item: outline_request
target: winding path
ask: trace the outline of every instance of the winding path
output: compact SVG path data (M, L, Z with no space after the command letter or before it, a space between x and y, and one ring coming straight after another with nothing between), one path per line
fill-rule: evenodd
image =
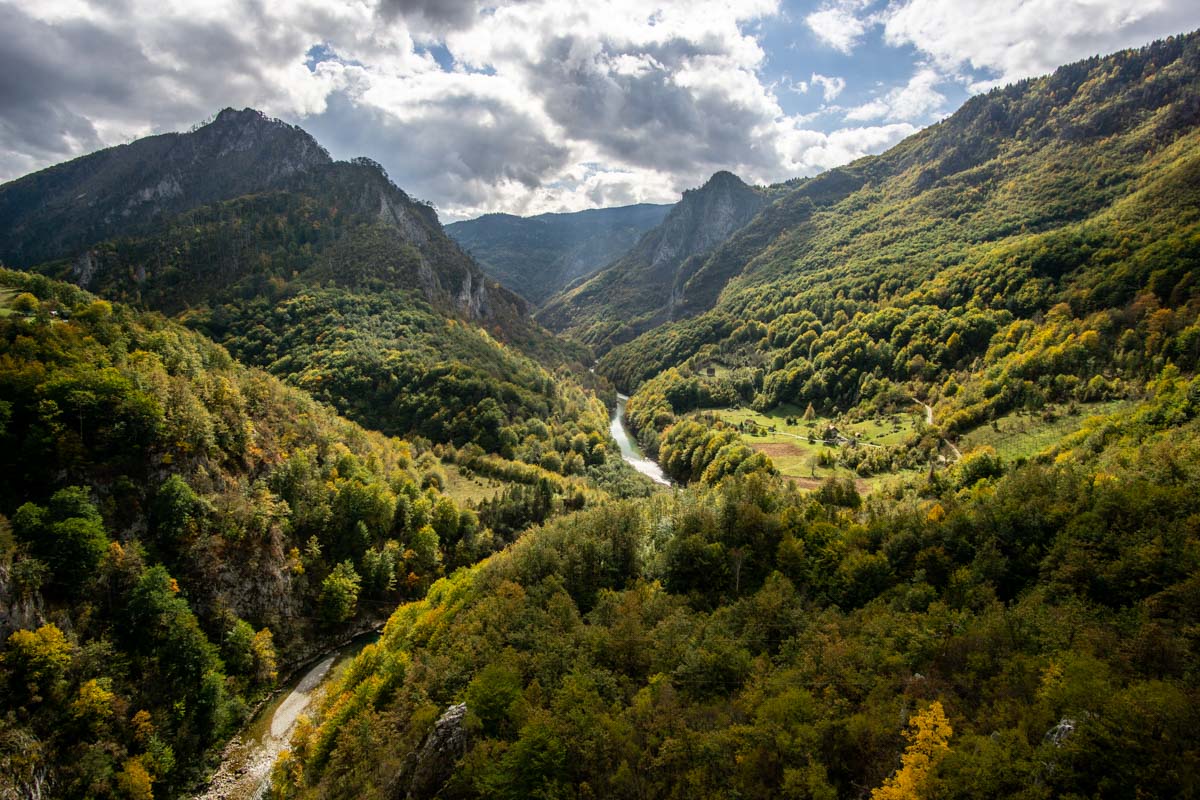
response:
M912 396L912 400L923 407L925 411L926 424L930 426L934 426L934 417L932 407L926 403ZM956 460L961 460L962 456L961 451L947 438L943 437L941 441L945 443L948 448L953 452Z

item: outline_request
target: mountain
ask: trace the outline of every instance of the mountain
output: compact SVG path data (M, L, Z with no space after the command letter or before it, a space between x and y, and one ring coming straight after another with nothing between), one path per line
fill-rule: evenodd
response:
M632 247L643 233L660 223L670 209L669 205L638 204L629 206L587 210L573 213L548 213L526 218L505 214L489 214L473 220L456 222L446 226L446 232L477 259L482 269L491 277L538 305L579 279L585 278L614 261Z
M729 172L717 172L701 188L687 191L659 225L644 234L629 252L591 278L568 288L547 303L535 318L552 330L566 333L602 352L672 318L687 290L687 284L703 261L703 257L751 220L767 201L766 192L749 186Z
M206 125L188 133L155 136L88 155L0 186L0 261L17 268L70 260L70 272L57 270L81 285L171 312L208 302L242 280L262 281L283 270L281 264L262 262L291 235L301 239L295 245L316 252L289 257L291 271L309 283L331 281L351 287L373 281L420 288L428 303L479 321L494 313L518 319L525 313L522 302L504 291L492 293L476 265L444 233L431 207L413 200L389 180L379 165L366 158L336 163L305 131L251 110L225 109ZM210 228L213 234L191 246L205 249L176 256L182 227ZM276 217L269 229L257 223L263 214Z
M333 162L304 131L254 112L225 110L209 124L189 133L159 136L93 154L0 186L0 203L13 227L0 236L3 257L57 279L69 280L107 298L170 314L228 347L236 358L302 387L356 421L392 435L416 435L460 446L472 442L493 453L574 474L605 463L602 447L594 459L570 449L574 434L607 436L607 412L578 385L592 379L579 365L592 361L584 349L558 340L530 319L527 301L489 280L442 228L432 208L409 197L372 161ZM554 368L571 364L580 378L553 375ZM532 439L524 424L536 418L541 426ZM172 187L160 194L145 189L159 185Z
M227 107L208 124L188 133L166 133L93 153L12 181L0 187L0 261L12 267L29 267L45 261L76 255L89 245L114 236L149 230L160 220L209 203L273 189L285 188L333 162L326 150L302 130L249 109L238 111Z

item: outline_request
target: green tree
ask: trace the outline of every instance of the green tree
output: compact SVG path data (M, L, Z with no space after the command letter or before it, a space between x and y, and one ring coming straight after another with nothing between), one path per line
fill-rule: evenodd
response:
M251 625L243 619L235 619L221 642L221 654L227 668L234 674L246 675L252 672L254 665L254 654L252 649L255 633Z
M347 621L355 615L361 583L360 579L351 562L347 560L336 565L322 583L319 601L322 616L328 623L339 623Z
M160 486L153 501L151 517L156 536L160 542L169 547L175 547L177 542L192 532L193 522L201 512L202 506L200 499L183 478L176 474L171 474Z
M22 292L15 297L12 302L12 306L15 311L22 314L31 314L36 312L40 306L38 298L29 292Z
M466 691L465 699L468 709L480 722L485 735L494 736L505 731L511 720L511 707L520 696L522 688L520 676L514 669L502 664L493 664L481 670L471 681Z
M425 525L414 532L409 542L409 547L413 553L413 565L417 573L423 577L431 577L435 575L441 562L438 534L431 525Z
M48 510L28 503L17 510L13 519L14 531L18 537L31 543L34 552L48 564L57 583L67 589L77 588L93 576L110 543L101 516L91 501L87 489L76 486L62 489L52 495Z

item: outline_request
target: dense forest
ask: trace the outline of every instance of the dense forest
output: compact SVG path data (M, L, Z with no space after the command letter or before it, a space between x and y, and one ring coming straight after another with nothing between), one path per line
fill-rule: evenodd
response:
M378 619L403 598L417 596L449 563L470 563L499 546L473 513L439 492L420 467L413 445L360 428L264 373L238 365L225 350L157 315L140 313L41 277L3 271L0 292L7 301L0 319L0 421L3 522L0 539L1 621L11 633L2 663L8 708L0 738L7 787L54 786L57 796L103 796L137 781L154 781L168 795L198 776L207 747L230 735L252 701L288 667L363 620Z
M526 300L492 281L443 229L433 208L405 194L373 160L335 161L307 133L253 111L225 111L190 133L147 137L0 185L0 493L0 797L183 798L205 784L227 743L289 677L354 634L383 624L382 637L328 675L271 771L272 798L1054 798L1196 797L1200 786L1200 283L1200 33L1078 63L974 98L953 115L883 153L810 178L756 188L725 172L652 221L624 255L550 299L536 321ZM656 487L621 458L608 425L619 388L635 438L675 484ZM529 226L512 224L496 245L511 268ZM566 235L533 254L531 268L559 269Z
M263 372L241 366L221 347L158 314L137 311L40 276L0 271L0 466L5 476L0 498L0 619L9 642L0 666L10 713L0 720L0 756L8 789L21 792L45 785L66 796L116 796L140 781L169 797L203 774L208 749L228 737L277 676L353 630L385 618L399 601L419 596L443 573L496 552L529 524L609 497L591 480L563 476L592 469L629 495L647 491L620 472L601 468L608 435L578 433L564 444L567 465L558 460L551 428L530 429L514 446L555 470L488 455L480 446L431 450L427 438L411 443L362 428ZM510 488L495 500L464 505L445 495L444 462L503 479Z
M1155 433L1160 420L1194 420L1198 382L1165 380L1140 413L1130 445L1108 449L1104 462L1008 465L975 457L891 497L864 500L851 485L832 484L810 494L761 471L652 501L605 506L533 530L505 552L436 584L425 600L401 608L388 623L382 642L367 649L324 698L322 710L294 739L292 754L276 768L276 797L389 797L423 785L405 755L419 751L447 705L465 701L459 752L439 797L796 797L1188 797L1200 781L1196 676L1199 544L1195 523L1196 422Z

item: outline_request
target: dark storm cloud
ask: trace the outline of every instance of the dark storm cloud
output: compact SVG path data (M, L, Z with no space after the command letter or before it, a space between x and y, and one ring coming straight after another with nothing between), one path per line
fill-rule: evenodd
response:
M0 177L0 181L128 138L133 134L184 129L225 106L250 106L276 113L307 107L305 79L282 78L281 70L299 61L316 40L310 30L335 30L332 13L322 9L295 8L285 23L271 17L272 7L259 0L239 0L222 15L190 14L176 7L159 18L124 0L106 0L102 13L55 20L52 24L37 18L37 6L0 2Z
M129 102L134 78L145 65L140 53L125 42L86 23L74 22L52 26L30 18L11 6L0 6L0 30L4 31L0 57L0 149L47 158L71 156L80 148L93 149L103 144L86 112L94 104L120 104Z
M442 29L467 27L473 23L482 5L478 0L381 0L379 7L383 14L390 17L399 16L411 23L426 23L431 27Z
M140 6L113 13L43 22L31 8L0 2L0 169L1 180L120 141L132 132L179 130L225 106L262 108L303 125L337 156L368 155L382 162L405 189L449 207L485 207L506 191L510 197L551 184L572 191L572 180L560 183L567 168L577 175L578 146L626 166L674 174L688 184L719 168L754 163L762 154L748 133L763 117L717 92L695 94L673 80L683 64L728 53L729 42L717 37L692 40L676 37L639 46L613 46L603 31L551 39L532 59L509 67L501 91L452 82L417 105L375 107L362 96L375 79L365 68L336 59L336 40L352 41L346 21L327 8L289 7L286 12L261 0L238 0L235 14L186 14L175 8L157 17ZM495 5L465 0L383 0L379 7L397 24L429 30L468 27ZM331 42L328 67L347 67L345 83L314 88L310 96L279 71L323 41ZM614 183L590 186L588 197L633 191L617 176ZM304 105L313 96L330 104L322 114ZM649 66L629 70L629 58ZM385 40L360 40L369 49ZM288 103L289 91L307 99Z

